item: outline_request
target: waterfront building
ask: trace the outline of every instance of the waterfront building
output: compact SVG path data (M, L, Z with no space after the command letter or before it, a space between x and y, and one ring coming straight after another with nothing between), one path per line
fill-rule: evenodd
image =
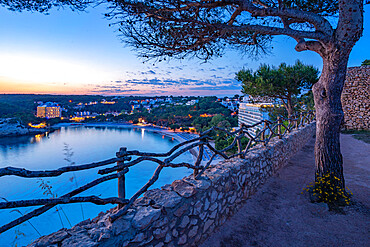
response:
M104 99L99 103L103 104L107 104L111 105L117 103L114 101L108 101Z
M197 102L199 101L194 99L189 101L185 104L188 105L196 105L194 104L199 103Z
M75 112L76 117L86 117L90 116L90 112L88 111L82 111L84 112L80 111L82 112Z
M172 99L173 98L169 97L167 98L166 98L165 102L168 103L170 103L171 105L172 101Z
M139 104L135 104L131 106L132 108L132 113L135 109L136 110L140 109L141 105Z
M227 97L223 99L217 99L218 102L220 102L220 104L227 108L231 111L233 111L233 112L238 110L238 107L240 103L238 99L227 98Z
M238 123L239 127L243 124L248 125L252 125L257 123L263 120L270 120L269 113L265 111L263 111L263 108L270 107L274 107L274 103L257 103L242 102L239 104ZM254 136L262 127L262 125L259 125L254 127L250 129L249 133Z
M37 117L50 119L51 118L60 118L61 116L61 108L57 103L47 102L47 103L40 105L37 108Z

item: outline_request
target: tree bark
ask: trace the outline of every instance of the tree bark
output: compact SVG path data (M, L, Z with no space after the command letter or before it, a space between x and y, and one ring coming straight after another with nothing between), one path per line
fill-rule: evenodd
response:
M339 0L339 19L337 27L334 32L331 41L325 43L321 43L322 49L315 50L321 55L323 62L323 66L322 73L318 82L313 86L313 90L316 112L316 132L315 155L315 163L316 169L315 182L319 182L319 177L329 176L324 181L331 187L332 192L345 192L345 182L343 174L343 160L340 149L340 127L344 116L341 101L341 95L345 81L348 60L351 50L362 34L363 28L363 4L362 0ZM325 188L329 190L329 186Z
M292 104L292 101L291 96L288 96L286 106L288 107L286 107L288 114L288 118L291 118L294 112L294 108Z
M318 177L322 177L329 174L330 178L329 179L332 184L344 190L345 184L343 173L343 161L340 149L340 127L344 116L341 101L341 95L345 81L349 52L343 53L337 52L337 50L327 54L330 54L323 59L323 68L321 76L318 82L313 86L313 90L316 112L316 132L315 155L315 159L316 171L315 180L318 181Z

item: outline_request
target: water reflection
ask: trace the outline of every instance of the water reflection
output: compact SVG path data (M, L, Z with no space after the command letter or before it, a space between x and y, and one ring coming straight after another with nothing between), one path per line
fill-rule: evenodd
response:
M120 147L125 147L129 150L139 150L145 152L156 152L161 153L166 152L176 145L177 141L162 135L138 128L133 129L124 128L91 127L75 126L61 129L51 133L33 136L10 138L1 138L0 143L0 167L12 166L35 170L49 170L69 165L64 154L65 142L71 149L72 155L69 161L79 164L83 164L106 159L114 157ZM58 177L42 179L44 183L48 183L51 187L49 193L44 194L45 189L40 188L41 180L8 176L0 178L0 196L10 200L44 198L48 198L53 194L60 196L99 177L97 173L99 168L91 170L64 174ZM112 205L100 206L89 204L83 204L83 215L80 204L62 205L58 213L54 208L45 214L30 220L43 235L56 231L62 227L59 214L65 227L69 227L68 218L73 225L84 219L95 217L100 211L104 211L112 207ZM126 193L129 198L145 184L152 175L157 165L150 162L144 162L139 165L132 167L126 177ZM18 230L26 234L16 243L23 246L39 236L30 224L26 223L2 234L0 238L0 246L11 246L16 235L15 231ZM103 183L81 194L81 196L98 195L104 197L117 196L117 180L111 180ZM192 172L184 168L166 168L160 176L154 187L159 187L176 179L180 179ZM0 226L14 219L20 213L10 210L0 210ZM189 153L175 161L193 162ZM36 207L30 208L20 208L19 212L25 214Z

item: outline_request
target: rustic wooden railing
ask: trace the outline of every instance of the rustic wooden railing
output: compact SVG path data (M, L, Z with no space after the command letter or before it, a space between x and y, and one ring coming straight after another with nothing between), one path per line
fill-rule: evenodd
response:
M111 204L118 204L121 209L115 214L110 217L112 221L125 214L132 204L157 181L161 172L164 167L186 167L194 170L193 175L195 179L199 178L210 165L217 155L225 159L229 159L235 157L243 158L250 149L257 144L267 145L271 138L276 137L281 138L288 133L296 129L312 122L315 118L314 112L308 111L296 115L290 118L279 117L277 121L272 122L265 120L259 122L253 125L242 125L239 129L232 131L223 128L213 127L204 132L200 133L198 137L178 144L166 153L151 153L136 151L129 151L125 148L120 148L119 152L115 153L117 157L94 163L63 167L56 170L36 171L32 171L21 168L10 167L0 168L0 177L12 175L27 178L55 177L67 172L80 171L104 166L115 163L117 164L112 167L102 169L97 172L103 176L57 198L10 201L0 202L0 209L5 209L44 205L0 227L0 233L5 231L43 213L60 204L65 204L85 202L93 203L98 205ZM153 175L146 184L129 199L126 199L125 186L125 175L131 167L143 161L150 161L159 164ZM118 179L118 197L102 198L95 196L76 197L78 194L99 184L112 179ZM228 138L234 138L230 145L222 150L218 150L214 147L213 142L212 133L225 133ZM194 165L185 162L179 163L173 163L173 160L191 149L198 149L197 158ZM204 152L205 146L213 153L209 160L204 160ZM249 139L247 144L243 148L242 141L243 136ZM250 130L255 127L259 127L257 133ZM238 150L234 153L231 151L236 146ZM133 161L132 156L137 156ZM161 160L161 157L166 159Z

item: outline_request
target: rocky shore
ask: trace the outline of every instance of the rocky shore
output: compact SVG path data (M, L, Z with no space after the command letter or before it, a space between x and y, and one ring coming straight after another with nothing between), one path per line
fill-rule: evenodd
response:
M25 126L18 121L18 120L11 118L0 118L0 138L3 137L10 137L28 135L33 135L43 133L44 133L51 130L48 128L41 129L37 129Z

